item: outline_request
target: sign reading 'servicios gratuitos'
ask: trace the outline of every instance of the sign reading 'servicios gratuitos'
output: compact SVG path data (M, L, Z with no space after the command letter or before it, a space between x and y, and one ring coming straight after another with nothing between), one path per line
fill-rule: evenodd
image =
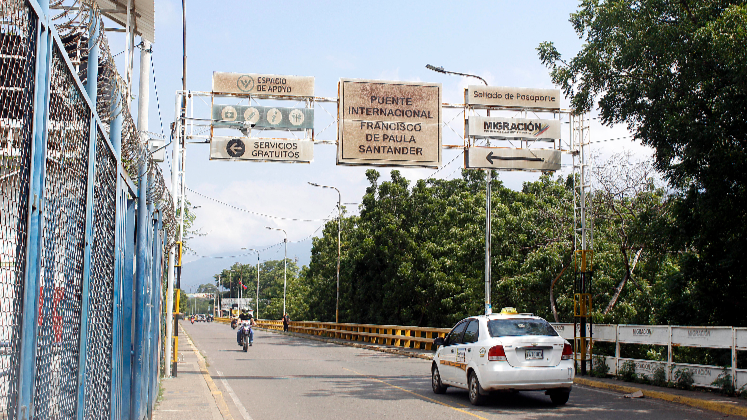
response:
M213 72L213 86L212 90L214 93L245 94L273 96L314 96L314 77L259 74L226 73L220 72Z
M468 135L473 137L486 138L499 138L555 139L560 139L560 120L533 119L513 118L470 116L468 119Z
M384 165L438 167L442 162L441 139L441 84L434 83L341 79L339 89L339 124L337 164Z
M307 163L313 161L313 142L306 140L235 137L225 137L213 136L210 145L210 160L241 160L264 161L291 162Z
M531 88L499 87L476 85L470 85L467 89L466 103L470 105L476 105L499 106L523 108L538 108L556 110L560 110L560 90L556 89L537 89Z

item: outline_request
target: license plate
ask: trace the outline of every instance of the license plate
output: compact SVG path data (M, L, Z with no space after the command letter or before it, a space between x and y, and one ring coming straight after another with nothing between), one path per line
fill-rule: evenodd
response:
M530 360L543 359L543 350L526 350L525 353L525 358L526 360Z

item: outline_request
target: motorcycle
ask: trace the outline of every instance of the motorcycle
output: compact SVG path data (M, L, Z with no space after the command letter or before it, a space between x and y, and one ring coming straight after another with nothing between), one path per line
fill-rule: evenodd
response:
M252 329L250 325L242 325L242 326L239 332L241 335L241 342L244 353L248 351L248 346L252 346Z

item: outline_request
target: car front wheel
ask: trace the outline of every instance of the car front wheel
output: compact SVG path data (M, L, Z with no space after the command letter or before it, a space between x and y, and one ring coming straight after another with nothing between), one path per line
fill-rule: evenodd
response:
M483 404L485 400L485 396L480 393L481 387L478 379L475 372L471 371L469 377L468 382L469 398L471 403L476 406Z
M447 386L442 384L438 368L434 365L432 369L432 388L434 393L439 394L443 394L446 392Z

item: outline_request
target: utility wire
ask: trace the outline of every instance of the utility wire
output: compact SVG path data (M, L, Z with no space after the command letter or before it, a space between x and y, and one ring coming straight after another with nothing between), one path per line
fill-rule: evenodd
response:
M226 203L193 190L186 186L185 189L195 194L204 198L234 209L240 211L248 213L255 215L269 218L279 220L297 221L310 222L326 221L333 220L333 218L315 219L309 219L289 218L269 215L248 210L236 206L231 204Z

